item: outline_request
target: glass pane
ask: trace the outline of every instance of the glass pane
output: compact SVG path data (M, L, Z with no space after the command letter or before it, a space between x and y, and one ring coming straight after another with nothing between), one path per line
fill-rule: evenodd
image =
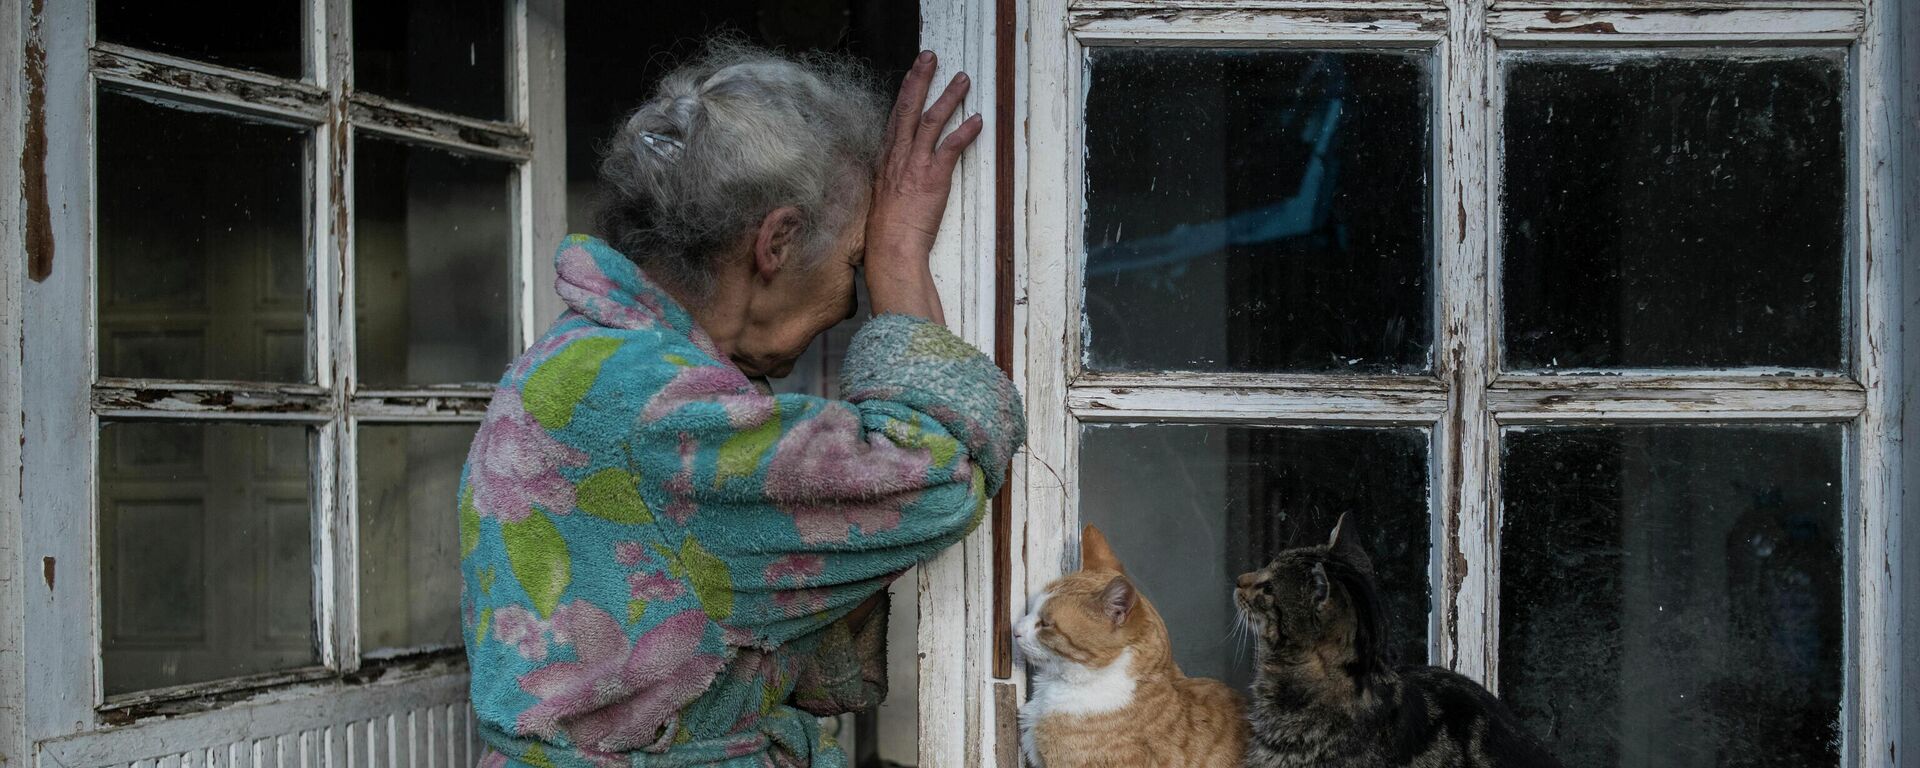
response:
M164 2L153 0L99 0L96 6L97 35L101 41L291 78L302 77L304 69L303 22L302 15L305 4L296 0L194 0L190 2Z
M409 2L356 2L353 11L354 84L357 89L422 107L487 119L502 119L506 117L507 43L505 4L500 0L413 0Z
M1431 335L1429 66L1426 54L1175 48L1094 48L1086 103L1085 366L1093 370L1313 371L1391 372L1427 370Z
M303 131L249 122L207 112L174 108L104 90L98 97L98 280L100 373L109 377L310 382L307 357L306 137Z
M378 657L410 651L459 646L462 640L460 617L460 533L454 509L462 467L477 426L472 424L361 426L358 431L359 552L361 645L363 654Z
M1504 698L1568 766L1837 766L1844 630L1842 426L1714 426L1552 428L1508 431L1504 441L1500 678Z
M309 667L319 664L314 628L311 465L314 435L308 427L228 423L110 422L102 425L100 437L100 570L104 691L110 696L165 687Z
M359 375L365 387L493 382L501 375L513 349L510 339L515 303L511 287L514 244L510 198L511 165L386 140L362 138L356 144L355 184L356 320Z
M1506 64L1504 239L1505 342L1508 364L1515 368L1775 366L1838 369L1846 365L1843 340L1847 189L1844 53L1792 56L1513 56Z
M1229 633L1236 621L1231 592L1236 576L1263 566L1282 549L1324 543L1340 513L1347 513L1367 542L1388 605L1391 647L1403 662L1423 663L1427 656L1429 598L1428 433L1416 428L1295 428L1212 425L1090 425L1083 428L1080 482L1082 522L1098 525L1169 627L1177 661L1188 675L1211 677L1242 688L1252 680L1251 649Z

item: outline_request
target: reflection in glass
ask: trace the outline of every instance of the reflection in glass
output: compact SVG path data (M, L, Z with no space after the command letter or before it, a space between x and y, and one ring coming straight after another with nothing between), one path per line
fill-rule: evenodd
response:
M1427 370L1431 343L1429 66L1426 53L1144 48L1093 48L1086 101L1085 366L1095 370L1309 371L1405 372Z
M359 376L367 387L493 382L500 376L514 348L510 340L514 304L510 292L514 246L510 200L511 167L507 163L477 159L381 139L361 138L356 143L355 191L356 319Z
M108 422L101 427L99 537L104 691L111 696L165 687L309 667L319 663L314 629L310 466L314 433L304 426L169 422Z
M302 131L172 107L104 90L98 96L98 257L100 374L109 377L310 382L305 351L307 321L306 140ZM279 334L293 344L270 349L261 334Z
M155 0L99 0L95 6L97 37L102 41L230 67L254 70L282 77L299 78L304 74L303 13L306 4L295 0L194 0L190 2L159 2Z
M507 117L507 14L503 0L411 0L407 2L358 2L353 9L354 86L360 90L413 105L462 115L497 120Z
M1513 55L1506 62L1504 241L1505 349L1510 368L1774 366L1838 369L1846 365L1843 340L1847 189L1844 52L1783 56Z
M411 651L460 646L462 638L459 610L461 589L460 558L461 535L454 509L461 472L476 424L438 424L434 425L362 425L358 430L357 486L359 505L360 630L362 654L376 657Z
M1500 681L1503 697L1570 768L1585 766L1827 766L1837 765L1844 622L1842 426L1714 426L1554 427L1508 431L1503 442L1504 526L1501 549Z
M1251 681L1251 648L1229 634L1236 622L1230 591L1237 575L1265 565L1279 550L1325 542L1339 514L1347 513L1367 542L1387 603L1391 631L1388 645L1403 663L1424 663L1427 657L1429 587L1428 433L1416 428L1297 428L1208 425L1089 425L1081 431L1080 520L1101 527L1128 569L1169 626L1176 659L1188 675L1212 677L1241 688Z

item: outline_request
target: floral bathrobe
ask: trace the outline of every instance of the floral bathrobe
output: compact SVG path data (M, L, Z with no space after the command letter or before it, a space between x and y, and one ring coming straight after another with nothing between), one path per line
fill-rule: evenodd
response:
M468 457L458 502L471 692L491 766L843 766L844 754L818 731L815 716L873 706L884 693L884 607L855 631L844 617L903 570L955 543L976 525L1024 431L1020 405L1010 382L986 357L938 325L898 315L876 317L855 336L841 375L847 401L763 393L729 363L680 306L619 253L597 239L575 235L557 251L558 291L571 309L505 374Z

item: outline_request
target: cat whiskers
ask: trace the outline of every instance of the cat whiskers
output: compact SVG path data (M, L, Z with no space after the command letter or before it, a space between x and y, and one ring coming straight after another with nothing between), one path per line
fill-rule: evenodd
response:
M1228 634L1228 638L1234 647L1236 664L1245 660L1253 635L1253 630L1244 606L1236 604L1235 621Z

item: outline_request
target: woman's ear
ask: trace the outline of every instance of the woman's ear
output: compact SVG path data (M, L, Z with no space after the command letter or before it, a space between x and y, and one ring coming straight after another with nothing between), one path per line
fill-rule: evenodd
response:
M799 209L789 206L774 209L763 218L755 237L753 249L753 266L756 277L769 281L784 267L796 263L803 220Z

